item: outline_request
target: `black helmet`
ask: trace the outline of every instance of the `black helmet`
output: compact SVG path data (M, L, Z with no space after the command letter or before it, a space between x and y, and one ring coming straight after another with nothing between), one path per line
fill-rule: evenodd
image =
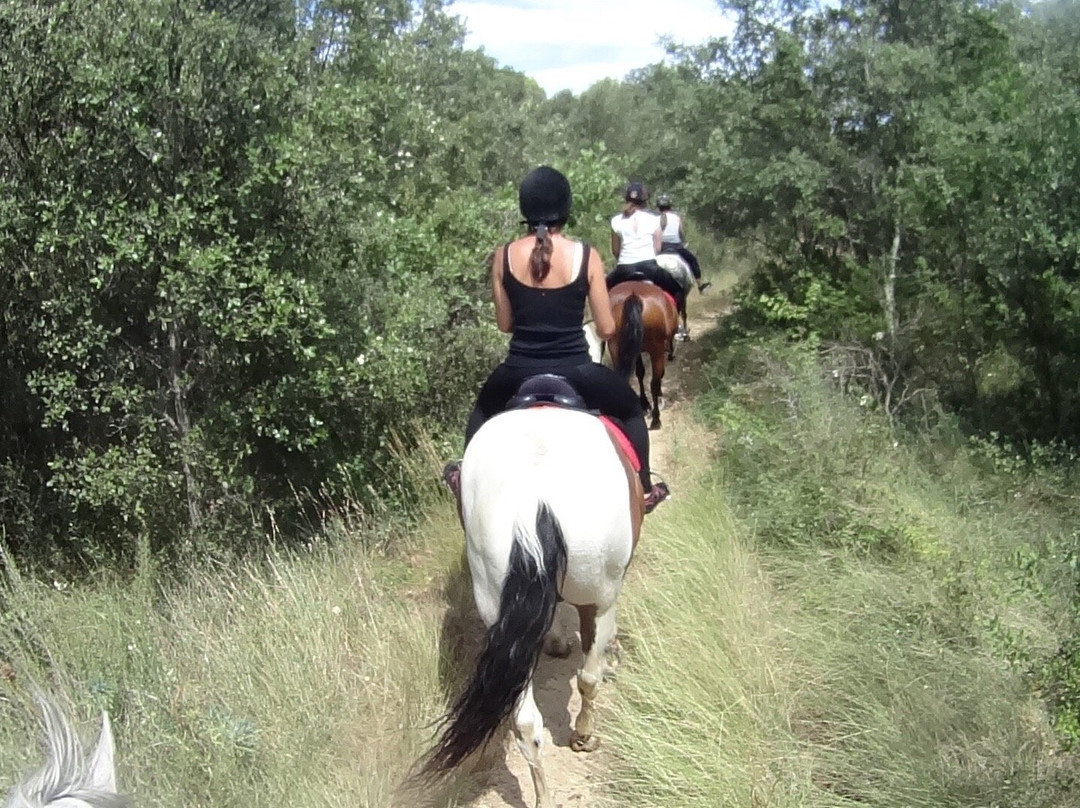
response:
M571 187L566 177L555 169L545 166L540 166L529 173L522 182L519 189L519 207L526 224L560 224L566 221L570 211L572 200Z
M626 202L632 202L638 204L644 204L648 199L648 194L644 185L639 182L630 182L625 191L624 198Z
M657 199L657 207L662 210L666 209L670 209L672 205L670 196L666 194L660 194Z

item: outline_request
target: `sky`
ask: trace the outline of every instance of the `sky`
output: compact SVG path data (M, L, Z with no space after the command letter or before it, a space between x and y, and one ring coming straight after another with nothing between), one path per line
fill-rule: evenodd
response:
M578 94L603 78L623 79L629 71L663 60L665 53L660 41L665 35L682 44L695 44L732 33L732 24L714 0L452 0L446 11L463 19L468 30L465 48L482 50L502 65L522 72L536 80L550 97L563 89Z

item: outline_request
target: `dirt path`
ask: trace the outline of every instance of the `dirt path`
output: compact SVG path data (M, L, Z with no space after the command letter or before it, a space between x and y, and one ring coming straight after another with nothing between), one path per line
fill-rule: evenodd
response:
M546 745L542 756L548 785L557 806L567 808L597 804L606 766L604 746L590 754L574 753L569 746L572 723L581 706L576 684L576 673L581 664L580 646L577 642L566 660L543 656L534 681L535 697L545 720ZM682 422L687 416L688 401L684 397L684 377L700 364L699 343L692 339L678 344L675 362L669 364L664 381L665 406L662 411L663 427L651 433L652 468L670 482L677 497L679 479L674 456ZM532 808L534 792L527 766L513 739L512 733L507 731L501 754L495 749L488 757L489 770L481 773L485 784L484 790L466 805L470 808ZM705 297L693 292L689 309L689 326L692 337L699 337L713 326L726 307L722 295L711 290ZM564 636L576 636L577 612L561 603L556 618L564 627ZM604 693L601 689L598 734L603 739L603 715ZM662 507L648 519L663 519ZM648 520L642 537L647 540Z

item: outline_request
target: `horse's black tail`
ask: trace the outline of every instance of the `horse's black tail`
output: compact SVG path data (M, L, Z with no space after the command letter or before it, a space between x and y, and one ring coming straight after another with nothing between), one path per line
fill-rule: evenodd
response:
M532 676L542 650L544 638L553 623L558 596L558 586L566 570L567 552L561 527L546 503L541 502L537 510L536 531L542 558L535 559L523 545L521 535L515 530L508 572L502 589L498 619L489 629L474 672L466 688L448 713L439 740L423 762L420 772L422 776L437 776L446 773L490 739L504 719L510 715Z
M622 312L622 319L617 337L619 356L616 372L623 378L628 380L643 349L644 342L643 305L641 298L634 293L625 300Z

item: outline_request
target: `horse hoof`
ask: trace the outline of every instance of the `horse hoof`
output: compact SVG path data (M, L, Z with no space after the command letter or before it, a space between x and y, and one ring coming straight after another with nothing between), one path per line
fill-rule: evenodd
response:
M571 738L570 745L571 749L576 752L592 752L599 748L599 739L594 735L586 737L581 736L574 732Z
M544 650L547 655L557 658L568 658L572 649L571 643L566 639L559 637L551 636L544 642Z

